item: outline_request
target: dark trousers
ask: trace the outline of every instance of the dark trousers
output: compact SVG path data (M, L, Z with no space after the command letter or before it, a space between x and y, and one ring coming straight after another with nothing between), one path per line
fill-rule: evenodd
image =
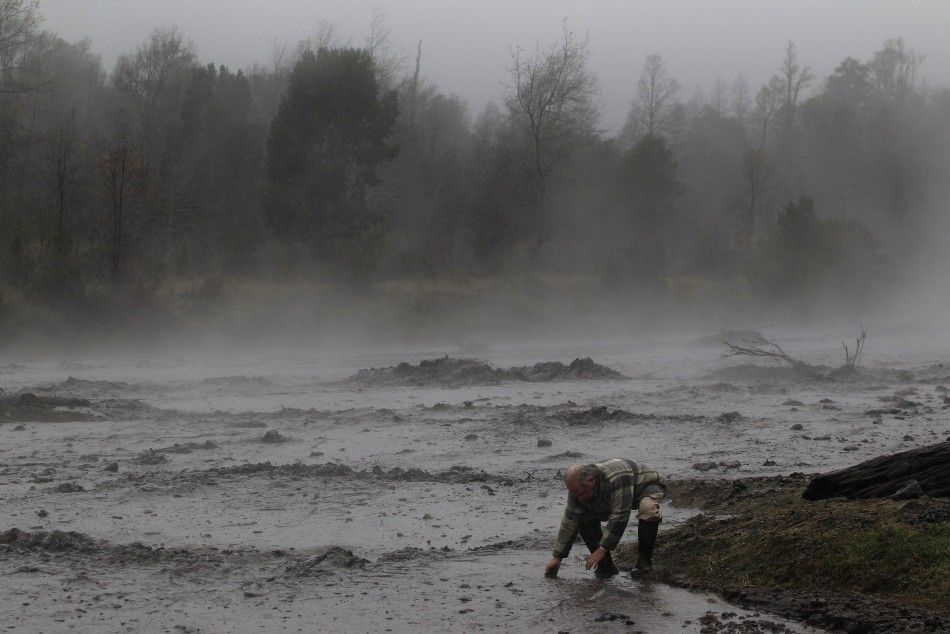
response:
M592 554L599 546L603 535L600 522L595 519L579 522L578 531L588 549Z

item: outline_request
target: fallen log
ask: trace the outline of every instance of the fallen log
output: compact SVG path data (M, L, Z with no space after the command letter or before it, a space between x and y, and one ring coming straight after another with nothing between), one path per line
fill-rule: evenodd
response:
M882 498L892 496L914 481L918 483L922 494L937 497L950 497L950 440L937 444L869 460L860 464L813 478L802 494L805 500L818 500L836 497L857 498Z

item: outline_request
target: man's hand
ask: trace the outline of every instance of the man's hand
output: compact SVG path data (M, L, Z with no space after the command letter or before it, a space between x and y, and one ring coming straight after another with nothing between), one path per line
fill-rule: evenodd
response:
M553 557L547 564L545 568L545 573L544 573L546 577L556 577L560 566L563 559L557 557Z
M586 569L589 570L597 564L606 556L607 552L603 547L599 547L587 557L585 564Z

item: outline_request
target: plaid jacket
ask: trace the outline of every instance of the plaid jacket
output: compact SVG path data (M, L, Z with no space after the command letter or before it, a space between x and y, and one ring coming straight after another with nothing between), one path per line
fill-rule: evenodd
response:
M652 484L663 486L662 478L656 471L645 465L622 459L611 459L595 465L600 473L595 484L594 496L589 502L583 503L572 494L568 494L568 499L553 552L555 557L563 558L568 555L575 539L581 522L593 520L606 521L607 525L600 546L609 551L616 547L627 525L631 511L645 494L645 489Z

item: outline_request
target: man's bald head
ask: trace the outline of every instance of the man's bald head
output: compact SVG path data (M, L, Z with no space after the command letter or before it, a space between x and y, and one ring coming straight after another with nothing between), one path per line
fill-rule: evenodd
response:
M571 493L580 500L584 502L588 501L593 497L594 487L599 471L594 464L576 464L569 467L565 473L564 478L565 485Z

